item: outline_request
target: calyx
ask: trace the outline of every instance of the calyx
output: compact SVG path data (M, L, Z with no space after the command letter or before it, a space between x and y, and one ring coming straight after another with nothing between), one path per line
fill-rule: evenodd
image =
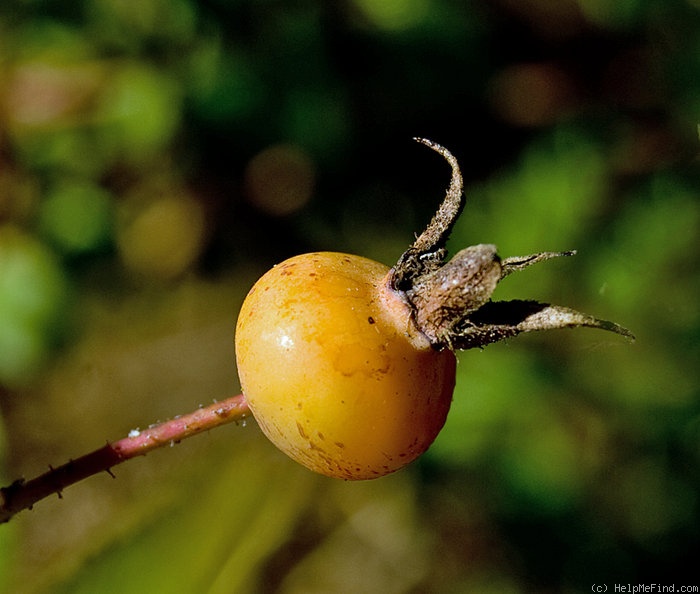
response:
M491 301L491 295L500 281L510 274L551 258L574 255L576 251L554 252L543 252L521 257L499 258L495 244L481 244L465 248L448 260L446 246L447 239L464 206L463 181L457 160L445 147L426 139L416 137L416 140L442 155L452 167L452 177L444 199L428 226L402 255L391 271L391 282L394 289L402 293L412 309L415 322L435 348L464 349L480 347L527 332L572 327L593 327L617 333L633 340L635 336L624 327L565 307L528 300Z

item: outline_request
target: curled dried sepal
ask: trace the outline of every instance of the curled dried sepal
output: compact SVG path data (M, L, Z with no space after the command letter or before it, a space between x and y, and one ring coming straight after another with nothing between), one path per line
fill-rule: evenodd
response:
M426 229L419 235L415 241L402 255L393 269L392 274L394 287L401 290L410 287L415 279L440 267L445 259L446 253L445 246L450 233L464 206L463 193L463 182L461 172L456 158L444 147L427 139L417 137L413 139L427 146L444 157L450 165L452 170L451 180L444 199Z
M391 272L391 281L395 289L403 294L412 308L415 322L436 348L465 349L484 346L525 332L583 326L611 331L633 339L632 333L619 325L563 307L529 301L491 302L491 296L497 285L503 278L537 263L558 257L575 255L576 251L554 252L542 252L520 257L498 258L496 245L481 244L463 249L447 262L445 246L450 232L463 207L462 178L457 161L447 149L431 141L416 138L421 142L442 155L452 167L452 179L444 199L437 212L425 230L401 257Z

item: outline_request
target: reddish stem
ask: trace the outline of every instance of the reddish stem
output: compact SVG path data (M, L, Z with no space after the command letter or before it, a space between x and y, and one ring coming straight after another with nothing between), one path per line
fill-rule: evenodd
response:
M251 413L244 396L240 394L143 430L134 430L125 438L102 447L56 468L49 467L49 471L29 481L19 479L7 487L0 488L0 523L8 522L15 514L25 509L31 509L35 503L55 493L60 497L63 489L88 477L105 471L111 475L111 468L134 457L140 456L165 445L177 443L186 438L228 423L243 420Z

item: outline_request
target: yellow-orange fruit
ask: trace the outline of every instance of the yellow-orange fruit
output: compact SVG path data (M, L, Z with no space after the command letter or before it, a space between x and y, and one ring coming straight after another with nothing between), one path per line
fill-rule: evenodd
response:
M262 431L281 450L310 469L329 476L347 479L368 479L382 476L409 464L430 446L445 422L454 390L456 359L452 351L436 351L414 323L408 305L390 285L387 266L361 257L329 252L298 255L276 266L258 280L242 305L236 331L236 357L242 390Z

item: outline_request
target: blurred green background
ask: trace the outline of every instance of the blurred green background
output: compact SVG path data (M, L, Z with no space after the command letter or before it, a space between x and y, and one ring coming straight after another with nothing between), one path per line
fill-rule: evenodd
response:
M461 355L453 410L439 439L419 463L373 483L347 483L315 476L278 453L254 426L229 426L137 460L74 487L0 527L0 591L15 593L466 593L589 592L592 584L697 583L700 455L700 329L699 244L700 3L696 0L470 0L225 1L221 0L4 0L0 11L0 473L4 482L35 475L141 427L238 392L232 335L240 302L255 279L276 261L308 250L350 251L392 264L430 217L448 183L449 169L439 157L410 140L419 134L449 146L462 165L470 201L449 243L453 250L480 242L497 243L503 256L578 248L577 258L548 262L505 281L495 298L530 298L567 305L632 328L637 343L588 329L531 335Z

